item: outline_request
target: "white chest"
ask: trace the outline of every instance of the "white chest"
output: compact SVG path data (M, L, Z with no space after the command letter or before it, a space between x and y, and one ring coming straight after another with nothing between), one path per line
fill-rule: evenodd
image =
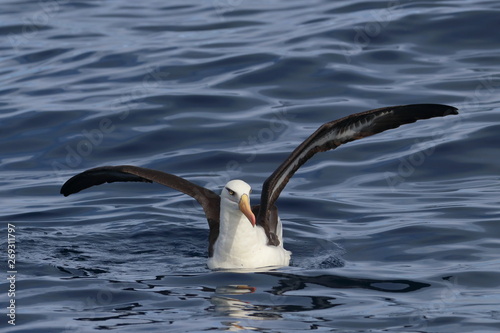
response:
M253 227L245 217L237 212L222 214L219 236L214 246L214 255L208 261L208 265L210 269L221 269L254 268L270 266L288 266L290 258L290 252L285 250L282 245L276 247L267 245L267 237L263 228L259 226ZM226 218L233 218L231 220Z

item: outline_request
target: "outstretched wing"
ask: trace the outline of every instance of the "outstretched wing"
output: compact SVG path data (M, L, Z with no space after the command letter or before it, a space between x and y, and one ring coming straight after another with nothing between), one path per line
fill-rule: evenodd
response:
M160 171L128 165L122 165L120 166L107 166L99 167L87 170L70 178L62 187L60 192L65 196L72 194L93 186L106 183L135 181L136 182L156 182L184 193L194 198L202 207L205 213L210 227L209 244L209 256L213 255L213 245L219 234L220 214L220 196L208 189L190 182L180 177Z
M382 132L389 129L396 128L404 124L412 123L418 120L453 114L458 114L457 109L451 106L436 104L413 104L380 108L355 114L324 124L296 148L289 156L264 183L261 198L261 208L257 217L257 223L264 226L268 224L270 211L270 207L272 207L289 180L300 167L315 154L333 149L342 144Z

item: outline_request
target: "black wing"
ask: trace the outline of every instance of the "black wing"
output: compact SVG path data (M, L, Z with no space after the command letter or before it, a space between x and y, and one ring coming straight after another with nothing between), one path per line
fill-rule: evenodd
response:
M141 182L156 182L184 193L192 197L198 201L203 208L205 213L210 227L209 243L209 256L213 255L213 245L219 234L220 214L220 196L208 189L190 182L180 177L160 171L133 166L122 165L120 166L105 166L87 170L70 178L62 187L60 193L66 196L96 185L121 181L124 182L130 181Z
M324 124L296 148L289 156L264 183L260 201L261 208L257 217L257 223L264 226L269 223L270 207L272 207L289 180L300 167L316 153L334 149L342 144L382 132L389 129L396 128L404 124L411 123L421 119L458 114L457 109L451 106L436 104L414 104L380 108L355 114ZM270 240L273 236L267 235Z

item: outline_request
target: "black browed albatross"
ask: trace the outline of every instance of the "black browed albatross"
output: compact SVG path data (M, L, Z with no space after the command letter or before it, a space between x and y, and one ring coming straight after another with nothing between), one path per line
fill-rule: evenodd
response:
M202 206L209 224L208 268L213 269L234 269L245 268L249 269L273 266L288 266L291 253L283 248L282 227L275 203L283 189L295 172L316 153L334 149L339 145L422 119L458 114L457 109L451 106L436 104L414 104L379 108L351 115L324 124L296 148L280 166L266 180L263 185L260 205L251 207L249 199L251 187L242 180L232 180L225 185L220 196L214 192L180 177L160 171L129 165L99 167L87 170L70 178L61 188L61 194L67 196L92 186L119 181L156 182L184 193L194 198Z

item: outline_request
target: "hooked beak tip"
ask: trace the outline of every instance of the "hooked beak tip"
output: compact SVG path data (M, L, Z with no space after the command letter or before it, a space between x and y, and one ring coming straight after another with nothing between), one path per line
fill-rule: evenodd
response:
M256 224L256 219L251 209L250 203L248 195L244 194L240 199L239 208L244 215L248 218L248 219L254 228Z
M256 224L256 220L254 215L252 213L252 217L250 219L249 217L250 222L254 228Z

